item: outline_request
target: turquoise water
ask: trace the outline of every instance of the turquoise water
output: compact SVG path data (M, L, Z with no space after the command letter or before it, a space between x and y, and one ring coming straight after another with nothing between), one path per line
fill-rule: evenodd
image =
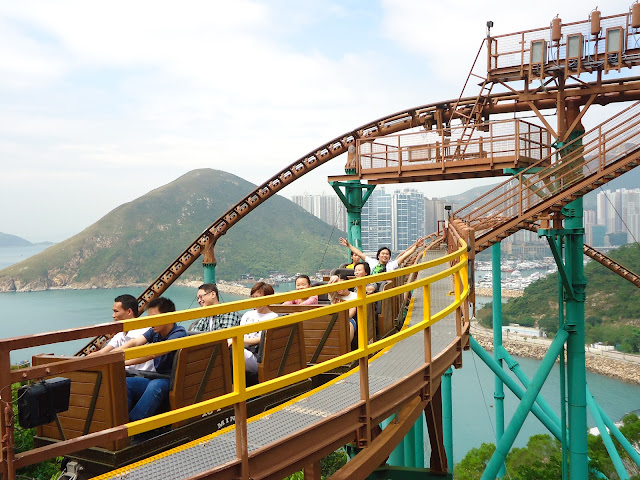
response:
M0 247L0 270L6 267L19 262L46 249L50 245L30 245L32 246L20 247Z
M141 288L121 288L117 289L66 290L20 293L0 293L0 338L12 337L112 321L111 308L114 298L122 293L141 294ZM454 460L458 463L471 448L478 447L484 442L494 442L494 378L491 372L471 351L463 353L463 369L455 370L452 378L453 392L454 434ZM630 411L640 408L640 387L588 372L587 378L590 389L603 408L612 419L617 420ZM30 359L33 354L42 352L71 355L81 348L87 341L79 341L13 352L12 361L17 362ZM164 295L173 300L179 310L196 307L195 288L171 286ZM559 373L556 365L543 388L542 394L559 414ZM547 432L535 417L531 416L526 421L514 445L523 447L531 435ZM531 379L540 362L532 359L518 358L522 368ZM517 407L517 399L507 390L505 404L508 420ZM0 258L25 258L16 249L8 254L0 247ZM226 302L245 298L222 293L222 300ZM276 290L286 291L294 288L293 284L282 284ZM589 426L594 426L594 421L589 417Z
M487 366L471 351L463 352L463 368L454 371L452 378L454 429L454 450L455 462L459 462L469 449L478 447L484 442L495 443L494 376ZM617 421L625 414L640 407L640 386L636 384L628 384L609 377L587 372L587 382L591 392L610 418ZM553 368L541 391L542 395L560 417L559 386L559 368L557 363ZM531 435L548 432L534 416L530 415L525 422L514 444L517 447L523 447ZM512 415L518 406L519 400L505 386L505 430ZM541 361L520 357L515 357L530 380L534 375ZM595 427L595 421L588 415L588 427ZM465 422L456 422L457 417L467 419Z

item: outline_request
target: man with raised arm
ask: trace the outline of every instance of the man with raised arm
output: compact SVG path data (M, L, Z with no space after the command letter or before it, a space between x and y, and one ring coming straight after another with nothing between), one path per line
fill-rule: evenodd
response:
M140 358L127 360L124 365L135 364L150 360L154 362L155 369L158 374L162 374L162 377L147 378L139 376L127 377L127 395L130 421L136 421L156 414L160 407L168 398L170 383L169 376L172 370L173 362L176 350ZM127 342L114 350L117 351L144 345L148 343L156 343L186 336L185 328L174 323L151 327L144 334ZM166 298L160 297L149 302L147 311L149 316L176 311L174 302Z
M398 256L395 260L391 260L391 250L387 247L382 247L378 249L375 259L367 256L359 249L349 243L347 239L341 237L339 240L340 244L349 248L351 252L357 255L371 267L371 275L388 271L392 271L398 268L400 264L416 251L416 249L424 244L424 238L418 239L413 245Z
M202 318L190 325L189 331L202 331L202 332L218 330L239 325L241 318L238 312L230 312ZM217 286L213 283L205 283L198 288L197 295L197 300L201 307L220 304L220 299Z

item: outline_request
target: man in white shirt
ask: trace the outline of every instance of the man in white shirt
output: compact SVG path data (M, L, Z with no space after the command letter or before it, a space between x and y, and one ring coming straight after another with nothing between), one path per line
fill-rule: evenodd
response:
M114 299L114 303L112 308L114 321L118 321L137 318L138 314L138 304L136 298L128 294L118 296ZM105 346L101 350L91 353L90 355L107 353L125 344L126 342L143 334L149 329L147 328L142 328L125 332L119 332L113 336ZM124 366L127 369L132 369L144 371L155 371L153 360L149 360L140 364Z

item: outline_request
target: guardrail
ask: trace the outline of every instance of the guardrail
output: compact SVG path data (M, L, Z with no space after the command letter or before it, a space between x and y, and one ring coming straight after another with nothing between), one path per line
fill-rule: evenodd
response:
M444 166L445 161L486 158L490 161L501 158L508 158L516 162L520 160L538 161L551 153L552 137L546 129L520 119L509 119L476 125L474 134L471 138L463 137L464 126L413 133L386 136L373 139L361 138L356 141L357 169L358 173L363 173L369 170L391 168L401 170L422 165Z
M173 323L249 308L253 308L299 298L302 292L296 291L142 318L36 335L0 340L0 393L11 392L11 384L122 361L227 339L232 339L233 375L233 389L231 393L155 416L14 455L12 441L12 419L6 406L0 427L4 443L10 442L9 448L3 449L1 473L11 480L15 469L111 441L121 439L233 405L236 413L236 439L239 458L246 459L248 454L246 438L246 404L247 400L329 371L346 363L359 360L360 370L363 402L368 403L368 357L422 330L429 330L430 326L453 312L458 312L458 324L468 318L468 305L465 300L469 292L467 243L450 235L450 243L457 243L457 250L438 259L376 275L376 279L381 281L403 276L410 276L422 270L448 263L452 265L439 273L376 294L366 295L365 288L370 276L304 290L304 296L326 293L340 289L356 287L358 299L292 314L271 320L133 348L120 352L88 357L77 357L51 364L10 371L10 352L14 350L129 330ZM245 386L244 334L289 325L323 315L355 307L358 312L358 349L344 355L250 387ZM422 287L424 296L424 319L394 335L368 344L367 319L367 304L405 293ZM435 282L451 276L453 280L455 294L451 305L431 315L430 286ZM425 351L425 364L431 361L430 342ZM458 336L463 331L460 323L457 327Z
M561 24L557 18L556 35L552 26L501 35L489 38L488 69L489 75L498 74L501 69L517 69L520 76L528 75L536 77L544 76L544 71L551 68L564 69L573 73L590 72L603 67L606 74L611 69L619 70L629 62L634 63L638 61L637 54L627 56L627 52L638 51L637 29L632 26L631 12L612 16L600 17L600 13L592 12L590 20Z

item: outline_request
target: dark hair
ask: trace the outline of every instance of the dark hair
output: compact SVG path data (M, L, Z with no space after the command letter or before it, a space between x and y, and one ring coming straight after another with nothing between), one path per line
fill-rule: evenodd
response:
M371 269L369 264L365 262L363 263L358 263L354 265L354 270L355 272L355 268L359 265L362 265L365 271L366 275L370 275L371 273Z
M216 284L212 283L204 283L198 287L198 290L204 290L206 293L215 292L216 296L219 297L219 294L218 289Z
M388 251L390 256L391 256L391 252L390 248L386 247L380 247L377 252L376 257L376 259L380 259L379 258L380 253L384 250L386 250Z
M160 313L164 313L175 312L176 308L174 302L167 298L163 297L160 297L150 301L146 309L156 308Z
M304 274L300 275L299 274L296 278L296 282L299 279L306 279L306 280L310 287L311 285L311 281L309 276Z
M139 316L138 315L138 300L133 296L129 294L124 294L115 298L114 301L116 303L121 303L124 310L131 309L135 317Z
M264 282L257 282L251 289L250 294L252 295L256 292L260 291L263 295L263 296L275 294L273 287L271 285Z

